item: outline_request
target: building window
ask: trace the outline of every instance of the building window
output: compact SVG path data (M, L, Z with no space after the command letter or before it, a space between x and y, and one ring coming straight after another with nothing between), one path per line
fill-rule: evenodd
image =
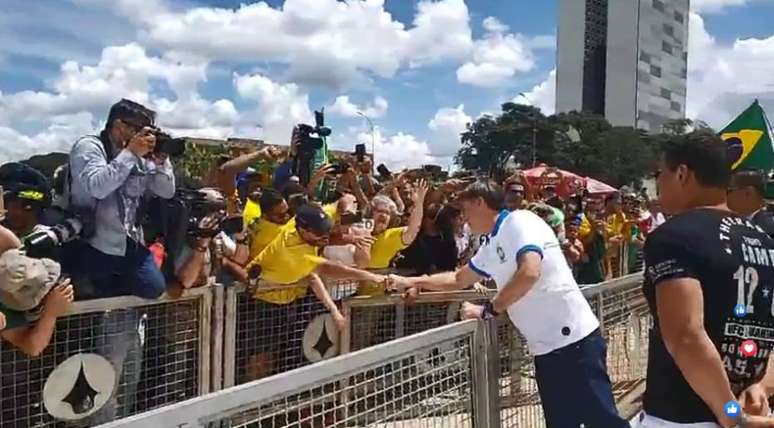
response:
M665 7L664 3L660 0L653 0L653 7L657 10L662 11L660 12L665 12Z
M676 21L682 24L684 23L684 18L683 14L677 11L674 12L674 17Z
M663 27L664 33L670 36L674 37L674 28L672 25L668 24L663 24Z
M681 75L683 78L687 78L687 68L683 67L681 70Z
M650 74L655 77L659 77L659 79L662 75L662 71L660 67L653 65L651 65L650 70Z
M651 60L651 56L648 54L644 52L640 52L640 61L642 61L649 64Z
M682 107L680 103L678 102L674 102L674 101L670 103L671 107L672 110L675 111L680 112L682 109Z
M665 88L661 88L661 96L666 99L671 99L671 92L670 90Z
M662 41L662 51L666 53L671 54L673 53L673 46L668 43L664 41Z

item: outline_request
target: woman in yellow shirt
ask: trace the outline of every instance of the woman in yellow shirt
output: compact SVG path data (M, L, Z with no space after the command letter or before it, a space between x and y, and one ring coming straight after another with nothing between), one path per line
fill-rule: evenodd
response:
M401 251L409 246L416 238L421 228L424 212L424 201L430 187L425 180L421 180L412 196L413 209L407 226L390 228L393 218L397 213L397 206L391 199L383 195L378 195L371 201L371 209L373 220L373 226L372 235L376 241L370 246L368 269L375 270L381 270L389 268L391 260ZM384 295L384 289L380 284L366 284L361 286L358 294L367 296Z

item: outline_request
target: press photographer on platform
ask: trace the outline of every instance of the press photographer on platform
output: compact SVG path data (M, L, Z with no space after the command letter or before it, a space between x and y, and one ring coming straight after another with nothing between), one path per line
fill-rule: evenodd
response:
M169 138L154 126L155 112L137 103L123 99L111 107L105 129L97 136L85 136L78 140L72 148L69 165L67 204L69 210L88 213L93 219L94 233L87 237L72 251L68 251L66 265L71 266L79 298L99 298L123 295L134 295L145 298L157 298L165 291L165 279L145 245L138 212L143 195L150 193L165 199L172 198L175 192L175 183L172 166L169 157L181 154L184 147L181 141Z

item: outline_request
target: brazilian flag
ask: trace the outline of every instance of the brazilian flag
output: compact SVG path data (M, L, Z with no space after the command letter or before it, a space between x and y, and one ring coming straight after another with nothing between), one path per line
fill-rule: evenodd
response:
M733 162L731 170L744 169L756 169L769 172L774 168L774 149L769 131L769 125L764 111L757 100L742 113L720 133L721 138L728 144L729 152Z

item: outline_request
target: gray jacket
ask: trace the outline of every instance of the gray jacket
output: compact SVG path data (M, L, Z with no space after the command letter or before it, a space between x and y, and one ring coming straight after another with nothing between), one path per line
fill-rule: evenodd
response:
M165 199L173 198L175 191L175 182L172 166L168 159L162 167L138 157L126 149L121 150L113 160L108 162L107 154L100 139L95 136L87 136L78 140L72 148L70 156L70 178L69 195L71 208L93 213L95 224L95 233L88 241L92 247L108 255L124 256L126 252L126 238L129 237L144 245L142 230L138 225L137 212L143 195L149 192Z

